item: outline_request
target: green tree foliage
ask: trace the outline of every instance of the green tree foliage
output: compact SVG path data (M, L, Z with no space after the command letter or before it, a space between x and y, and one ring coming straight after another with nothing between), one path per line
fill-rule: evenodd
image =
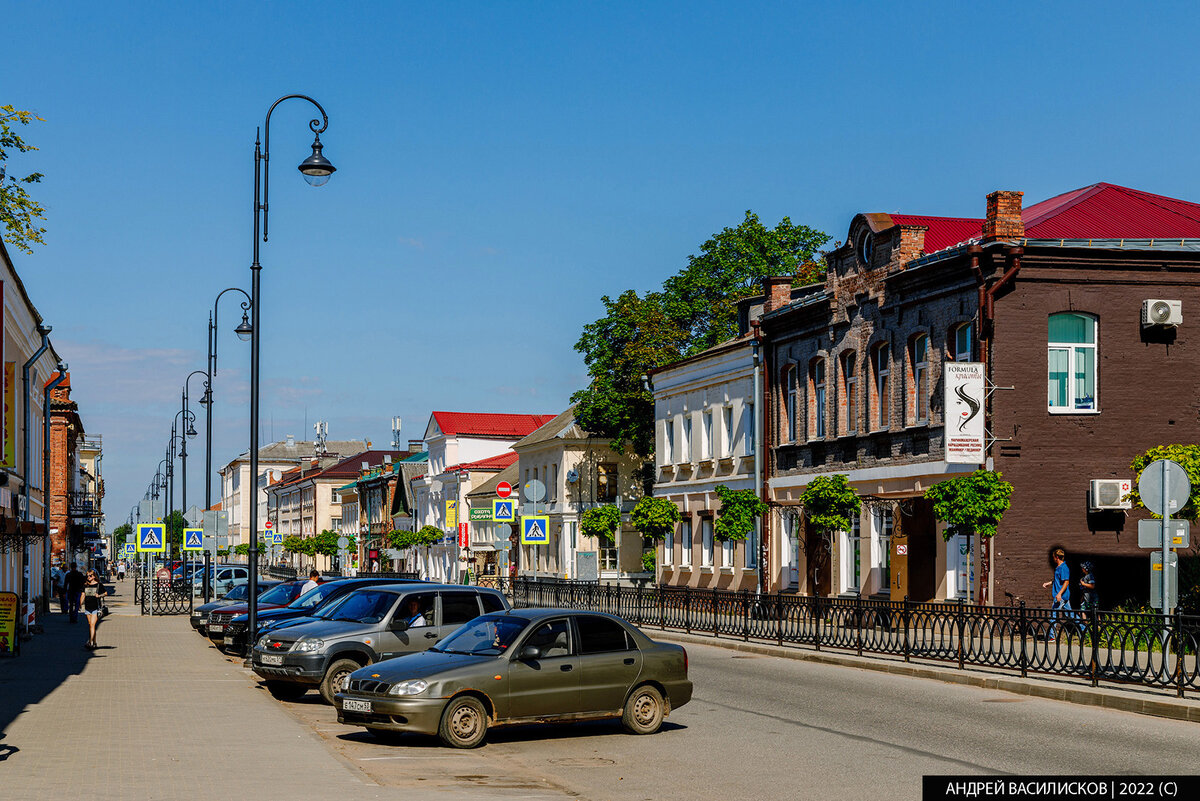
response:
M43 207L28 195L25 185L39 183L44 174L33 172L21 178L11 175L0 181L0 220L6 231L4 239L26 253L32 253L32 244L44 244L43 236L45 229L38 226L36 221L46 219ZM25 153L39 149L24 140L18 133L15 126L24 126L43 119L28 111L18 110L11 105L0 105L0 167L8 160L10 151Z
M647 551L642 554L641 560L642 562L643 572L653 574L656 572L657 562L656 553L653 551Z
M1195 521L1200 510L1200 445L1190 444L1175 444L1154 447L1136 457L1131 464L1134 474L1134 483L1130 498L1136 506L1145 507L1137 487L1143 471L1152 462L1161 459L1171 460L1183 467L1191 483L1191 494L1187 503L1180 509L1171 513L1173 517ZM1156 514L1155 518L1162 517Z
M846 474L816 476L807 486L800 499L802 505L810 526L816 531L827 537L838 531L848 531L851 527L851 516L857 516L861 508L861 501L853 488L849 485Z
M248 556L249 552L249 544L245 543L237 544L233 549L233 553L240 556Z
M401 550L413 547L427 547L441 543L446 535L444 531L431 525L426 525L416 532L397 530L392 531L386 536L391 547Z
M768 505L752 490L731 490L723 486L717 486L715 491L721 503L713 527L713 537L720 541L743 541L754 530L755 520L767 513Z
M786 216L772 229L766 228L752 211L747 210L743 221L735 228L727 227L701 245L700 254L689 256L687 267L663 283L674 317L684 325L689 335L686 355L693 355L735 336L737 332L737 302L760 293L762 279L771 276L795 276L795 285L811 283L824 277L824 267L817 263L818 250L831 239L826 233L801 225L795 225Z
M588 509L582 514L580 522L580 532L585 536L594 537L602 542L615 543L615 534L621 524L621 510L615 505L609 504Z
M183 529L190 526L189 525L181 512L177 510L173 510L163 521L166 528L168 542L177 549L181 546L183 539Z
M1009 497L1013 489L1011 484L1002 480L1002 473L980 469L967 476L962 476L935 484L926 490L925 498L933 502L934 517L948 525L942 536L947 540L956 534L977 535L984 538L995 536L998 525L1010 505Z
M673 531L681 518L681 514L676 504L664 498L645 496L638 501L631 513L631 521L635 529L650 539L658 541L662 540L668 532Z
M331 557L338 553L337 541L340 535L338 533L325 529L318 534L311 538L314 554L318 554Z
M305 554L305 539L297 535L289 535L284 537L281 544L284 551L294 554Z
M132 536L132 527L128 524L122 524L114 529L113 534L114 541L118 549L122 548Z

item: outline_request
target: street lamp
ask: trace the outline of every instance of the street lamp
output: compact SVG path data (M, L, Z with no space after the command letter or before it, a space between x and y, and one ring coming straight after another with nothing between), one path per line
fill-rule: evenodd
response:
M216 373L217 357L217 338L219 302L222 296L228 292L239 292L247 299L240 304L243 311L242 321L235 330L240 339L248 341L254 328L250 325L247 314L251 306L250 296L243 289L236 287L229 287L219 293L216 297L209 322L208 343L207 379L205 383L205 392L199 402L206 407L206 452L205 509L212 507L211 483L212 471L212 428L213 380Z
M320 112L321 119L311 119L309 126L315 135L311 155L297 167L310 185L320 186L326 183L336 168L323 156L319 135L328 127L328 117L322 106L312 98L301 94L284 95L274 102L268 110L263 128L262 148L256 134L254 167L253 248L251 301L250 432L250 482L249 523L250 529L248 581L248 611L247 630L252 648L257 632L258 507L259 407L259 364L261 333L260 316L261 311L259 241L260 223L263 243L268 239L269 181L269 127L272 114L280 103L293 98L308 101Z

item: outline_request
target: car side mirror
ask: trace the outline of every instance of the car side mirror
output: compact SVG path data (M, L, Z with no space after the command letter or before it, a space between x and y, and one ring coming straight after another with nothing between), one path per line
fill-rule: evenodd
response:
M519 659L524 660L535 660L541 658L541 650L535 646L525 646L521 651L519 655Z
M390 629L396 631L405 631L409 629L409 622L401 618L396 618L391 622Z

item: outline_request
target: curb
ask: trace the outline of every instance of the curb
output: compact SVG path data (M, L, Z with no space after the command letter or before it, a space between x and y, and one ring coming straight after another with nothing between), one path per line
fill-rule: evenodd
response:
M667 630L646 630L653 639L689 644L708 645L731 650L834 666L849 667L1010 693L1196 723L1200 723L1200 701L1157 696L1140 697L1126 690L1065 685L1041 678L1027 678L991 675L972 670L960 670L931 665L899 662L834 653L810 651L759 643L705 637Z

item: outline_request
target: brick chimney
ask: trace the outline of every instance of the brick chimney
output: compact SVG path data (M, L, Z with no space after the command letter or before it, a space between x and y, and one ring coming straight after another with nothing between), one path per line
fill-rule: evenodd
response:
M896 255L899 264L901 268L910 261L916 259L925 254L925 246L924 241L928 226L910 226L904 225L899 227L900 233L900 240Z
M1011 239L1018 239L1024 236L1025 232L1022 216L1022 202L1023 192L1013 191L996 191L987 195L987 211L983 229L983 241L989 241Z
M763 312L765 314L782 307L790 303L793 276L768 276L763 279L763 289L765 297Z

